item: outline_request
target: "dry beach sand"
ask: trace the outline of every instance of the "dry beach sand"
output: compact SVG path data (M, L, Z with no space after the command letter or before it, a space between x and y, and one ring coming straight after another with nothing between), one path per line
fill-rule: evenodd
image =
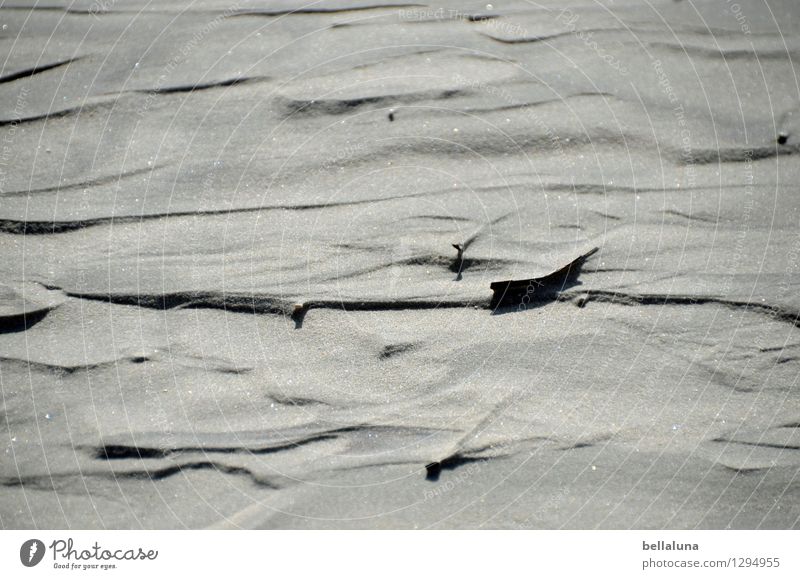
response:
M1 5L0 142L0 527L11 528L789 528L800 527L800 227L800 80L800 6L792 0L570 0L397 4L334 0L304 5L288 1L18 0Z

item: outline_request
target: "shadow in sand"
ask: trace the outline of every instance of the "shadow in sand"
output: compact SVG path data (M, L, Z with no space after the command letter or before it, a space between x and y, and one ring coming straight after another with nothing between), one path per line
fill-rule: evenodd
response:
M559 294L565 290L580 284L577 279L585 262L600 249L595 247L556 271L542 277L518 280L510 280L494 282L490 284L493 294L490 306L494 314L508 313L543 305L557 299Z

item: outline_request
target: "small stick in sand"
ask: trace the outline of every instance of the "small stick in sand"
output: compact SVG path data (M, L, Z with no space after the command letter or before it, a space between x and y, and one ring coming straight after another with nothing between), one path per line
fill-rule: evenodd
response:
M451 271L457 273L456 281L460 281L462 278L462 271L464 263L463 260L464 246L460 244L450 244L458 251L457 256L455 260L450 267Z

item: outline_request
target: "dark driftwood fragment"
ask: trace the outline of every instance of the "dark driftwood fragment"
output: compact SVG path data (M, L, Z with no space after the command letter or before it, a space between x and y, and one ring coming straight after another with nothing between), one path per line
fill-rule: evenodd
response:
M494 293L490 304L493 309L502 306L524 306L532 302L549 301L556 298L558 293L574 284L585 261L600 249L595 247L558 270L542 277L519 280L511 280L494 282L489 285Z
M435 461L426 465L426 480L438 480L442 469L442 465L439 461Z

